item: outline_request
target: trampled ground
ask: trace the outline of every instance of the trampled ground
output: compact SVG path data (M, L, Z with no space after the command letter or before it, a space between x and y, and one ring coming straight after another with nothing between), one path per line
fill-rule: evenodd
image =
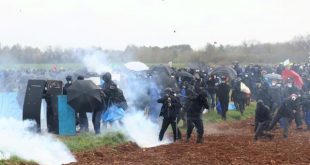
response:
M176 143L152 148L143 149L132 143L121 145L115 148L111 147L103 147L99 148L94 151L75 153L78 163L73 163L76 164L94 165L101 164L148 164L206 164L263 164L310 164L310 131L304 131L295 130L294 126L291 126L289 138L286 140L282 139L280 130L276 130L274 133L275 137L272 141L266 140L260 140L254 143L253 140L253 126L251 126L251 120L242 121L209 125L205 127L204 144L195 144L195 137L192 137L192 141L186 144L184 140L182 140Z

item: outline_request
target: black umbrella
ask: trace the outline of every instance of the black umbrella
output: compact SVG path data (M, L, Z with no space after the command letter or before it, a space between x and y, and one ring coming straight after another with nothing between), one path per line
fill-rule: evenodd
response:
M92 112L102 104L102 100L100 94L100 88L96 85L90 80L77 80L72 83L72 85L67 89L68 97L68 101L67 99L68 104L72 106L75 111L80 112Z
M151 71L161 73L165 73L169 75L171 75L174 71L168 66L164 65L160 64L162 65L157 65L152 67L151 70Z
M182 71L178 72L176 74L177 77L181 77L182 80L189 80L189 81L193 79L194 76L188 72Z
M233 79L237 77L237 75L236 71L232 68L228 66L221 66L216 68L210 72L210 75L222 75L227 76L231 79Z

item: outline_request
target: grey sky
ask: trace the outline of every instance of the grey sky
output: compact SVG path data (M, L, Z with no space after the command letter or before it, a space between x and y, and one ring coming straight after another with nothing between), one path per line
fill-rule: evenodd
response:
M216 41L220 44L240 44L245 40L257 40L263 42L278 42L287 41L298 35L304 35L309 34L310 28L310 12L309 8L310 4L310 0L0 0L0 43L3 45L12 45L16 43L23 45L38 46L43 48L49 45L55 46L68 47L78 47L101 46L108 49L124 49L127 45L132 44L139 46L167 46L177 44L189 44L194 48L201 48L208 42Z

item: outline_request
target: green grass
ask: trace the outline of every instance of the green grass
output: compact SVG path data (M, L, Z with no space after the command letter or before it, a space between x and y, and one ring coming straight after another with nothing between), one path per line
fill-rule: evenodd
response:
M120 133L109 133L102 135L95 135L92 133L85 133L77 136L65 137L60 137L60 140L64 142L71 151L76 152L88 150L92 150L102 146L108 145L111 146L120 144L125 143L126 139L124 135Z
M241 116L240 112L236 110L229 110L226 115L227 115L227 121L245 120L250 118L254 116L255 115L255 111L256 103L254 102L252 102L249 106L244 109L246 109L243 114L243 116ZM215 110L212 111L207 112L209 113L204 114L204 123L209 123L226 122L221 119L221 115L216 113L218 112Z
M0 165L18 165L23 164L32 165L36 165L38 164L33 161L27 161L16 156L12 156L9 160L0 160Z
M126 142L126 138L123 134L119 133L114 133L110 133L98 135L94 135L93 133L87 133L81 134L77 136L63 137L59 137L60 140L65 143L68 148L73 152L89 151L104 146L108 145L109 146L116 146L118 145ZM252 102L246 109L242 117L239 111L231 111L231 110L227 112L227 121L222 120L220 115L219 114L218 115L216 110L212 111L207 112L209 113L204 114L204 119L203 119L205 124L212 123L230 122L232 121L245 120L250 118L254 116L255 112L255 107L256 103ZM11 165L28 164L30 165L37 164L31 161L26 161L24 160L14 156L8 160L0 160L0 165ZM178 124L181 125L182 123ZM169 131L171 132L170 128ZM184 129L183 127L182 130Z
M98 135L94 135L93 133L87 133L81 134L77 136L63 137L59 137L60 140L65 143L68 148L73 152L77 152L93 150L100 147L107 145L111 146L115 146L126 142L126 140L125 136L120 133L114 133L110 133ZM32 165L36 165L36 163L32 161L27 161L20 158L16 156L12 156L9 160L0 160L0 165L18 165L23 164Z

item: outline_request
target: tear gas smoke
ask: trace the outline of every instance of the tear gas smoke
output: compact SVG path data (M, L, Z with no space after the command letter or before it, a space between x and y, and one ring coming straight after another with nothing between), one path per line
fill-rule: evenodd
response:
M20 70L18 71L1 71L0 80L0 136L0 159L8 159L12 156L16 156L26 160L31 160L40 164L53 165L68 163L76 161L73 156L64 144L51 135L46 133L39 134L32 132L30 128L34 127L34 123L29 121L22 121L22 110L26 87L28 79L57 79L64 76L61 73L53 74L39 72L29 72L25 70ZM44 100L41 109L41 127L44 131L46 127L46 105Z
M0 159L7 159L13 156L17 156L23 159L27 160L31 160L36 162L40 164L49 165L58 165L66 163L75 162L75 159L65 145L55 138L49 134L39 134L31 131L35 124L34 122L28 121L19 121L15 119L11 118L0 118L0 134L1 138L0 145Z
M136 143L141 147L152 147L164 144L171 142L167 137L164 137L163 141L159 141L158 138L160 127L159 122L157 121L159 114L159 110L160 105L156 101L158 100L149 100L148 91L151 87L154 88L158 88L151 80L144 77L139 77L137 72L130 71L126 69L122 69L117 72L121 74L121 80L118 85L123 91L125 97L129 106L129 108L125 114L124 118L122 120L123 125L113 124L110 130L120 131L126 135L130 140ZM107 72L112 72L113 74L113 69L106 67L100 67L103 66L107 66L112 62L101 59L106 59L107 55L100 53L95 53L90 55L85 56L82 60L88 71L95 71L99 74ZM156 102L157 111L151 113L149 117L144 113L145 105L147 105L147 102ZM96 61L96 66L91 62Z
M162 141L159 141L158 138L160 127L158 123L153 123L150 119L146 118L143 112L141 111L132 111L134 112L130 112L124 117L123 121L124 123L123 127L125 134L130 137L129 138L131 141L136 142L139 146L144 148L153 147L164 144L167 144L171 142L170 140L166 138Z
M111 64L107 57L101 53L97 51L93 51L95 52L90 52L87 54L83 56L78 56L80 57L82 62L85 66L89 72L95 72L99 74L101 74L105 72L112 72L112 69L108 66Z

